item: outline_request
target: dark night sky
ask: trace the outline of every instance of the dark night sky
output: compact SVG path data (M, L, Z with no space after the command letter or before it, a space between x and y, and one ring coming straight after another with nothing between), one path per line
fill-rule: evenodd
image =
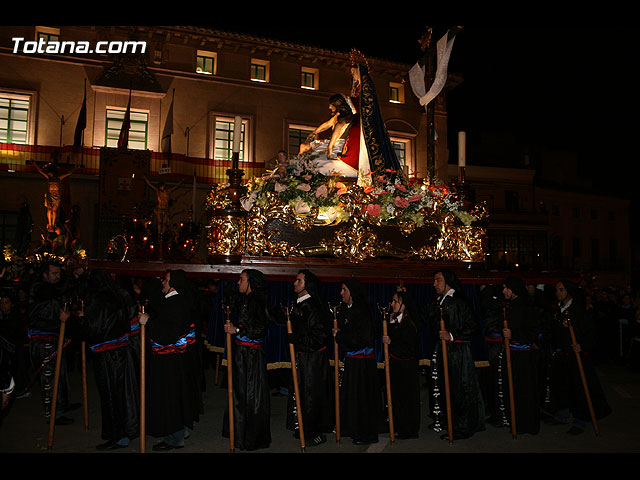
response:
M636 152L631 140L635 138L635 126L629 123L629 111L637 101L637 95L631 85L638 43L636 36L637 29L626 27L530 27L506 28L465 25L456 37L448 70L463 75L465 81L448 95L448 113L450 144L457 130L466 130L468 140L468 165L473 163L474 144L488 131L495 136L513 138L516 146L513 154L547 149L577 152L583 175L597 175L598 181L607 178L608 187L620 178L619 172L611 171L611 165L629 165ZM414 22L395 28L372 26L338 28L333 24L282 28L254 24L220 26L219 28L343 51L356 47L366 55L414 64L422 54L418 41L427 23ZM432 40L434 44L451 25L432 25L434 32ZM505 148L496 144L496 156L500 157Z

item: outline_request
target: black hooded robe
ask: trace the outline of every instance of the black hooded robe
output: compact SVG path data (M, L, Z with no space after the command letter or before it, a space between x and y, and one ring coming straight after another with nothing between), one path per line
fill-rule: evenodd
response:
M445 329L453 335L453 342L447 342L448 366L454 439L468 438L478 431L484 430L484 404L474 361L469 343L476 328L476 324L471 307L466 298L456 291L452 296L446 296L442 304ZM442 341L437 341L430 367L432 383L431 388L431 405L435 431L447 430L447 415L442 360ZM436 306L429 311L429 322L434 337L439 339L440 321L440 309Z
M378 434L381 430L381 415L383 411L382 399L374 350L375 327L373 317L366 303L366 298L357 292L361 290L351 279L344 282L350 290L353 300L352 305L341 303L338 313L338 332L335 338L344 356L344 368L340 386L341 434L358 442L373 443L378 442Z
M125 298L119 294L114 284L112 290L107 286L108 278L99 286L95 279L97 271L95 271L84 309L84 314L80 321L81 333L92 353L94 372L101 405L101 435L103 439L116 442L126 437L130 439L138 437L139 431L139 390L136 371L139 367L135 364L129 351L130 311Z
M154 437L164 437L186 428L193 428L193 424L199 420L199 415L203 410L196 351L195 327L192 316L192 297L183 271L171 270L170 286L178 292L174 295L168 294L163 298L156 299L151 305L152 309L151 316L147 324L151 348L147 402L148 420L147 433Z
M581 347L580 357L587 383L596 419L600 419L608 415L611 411L598 377L593 366L591 357L596 345L595 326L592 317L586 315L586 311L577 294L573 293L571 305L563 312L558 309L555 315L551 333L553 349L550 384L551 396L551 401L554 411L569 409L574 418L589 422L591 418L579 370L576 356L572 348L570 332L565 320L569 318L578 342Z
M306 438L310 439L320 434L332 432L334 426L334 407L332 399L332 377L330 372L327 345L328 340L331 336L330 323L331 319L329 310L317 297L312 296L294 305L291 315L292 333L290 340L295 349L297 371L298 375L304 433ZM289 392L286 427L295 431L299 430L294 388L290 387Z
M405 310L399 323L392 320L388 327L388 335L392 341L389 346L391 395L393 410L394 428L399 438L418 438L421 418L419 358L418 354L420 333L418 320L411 317L412 312Z
M270 417L270 398L267 374L267 359L262 344L267 335L269 320L266 307L266 296L250 273L251 293L242 296L239 302L238 332L235 338L235 346L232 356L233 408L234 432L234 448L250 451L269 447L271 442ZM229 427L229 412L227 407L224 414L222 436L228 438L230 434Z
M534 309L530 302L524 296L510 300L506 315L508 326L511 331L510 350L514 394L516 433L538 434L540 426L540 419L539 376L537 358L534 345L540 332L540 325ZM503 388L505 407L505 415L510 423L511 416L506 359L506 355L502 355Z

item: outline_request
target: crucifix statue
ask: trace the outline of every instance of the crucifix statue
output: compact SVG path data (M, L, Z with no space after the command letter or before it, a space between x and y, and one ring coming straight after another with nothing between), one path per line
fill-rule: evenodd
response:
M61 184L62 180L72 175L79 167L75 167L71 170L62 174L58 173L57 161L55 160L44 169L39 166L33 159L30 163L35 167L37 171L47 179L48 183L47 193L45 195L44 205L47 210L47 231L51 233L55 231L58 214L61 201Z
M170 195L184 180L183 178L180 182L169 188L161 181L156 187L150 182L146 176L144 176L145 182L156 192L157 198L157 205L155 211L157 219L158 237L158 241L161 241L161 237L166 231L168 223L168 214Z

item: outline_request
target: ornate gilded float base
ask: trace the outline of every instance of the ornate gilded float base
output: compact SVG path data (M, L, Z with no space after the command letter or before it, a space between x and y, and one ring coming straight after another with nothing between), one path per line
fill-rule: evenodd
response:
M232 256L277 256L281 257L326 256L345 259L357 263L372 258L417 258L421 260L439 260L473 262L484 262L484 241L486 233L482 226L462 224L458 215L452 213L440 214L435 208L423 211L419 226L413 221L401 218L386 222L370 214L367 207L372 203L371 197L362 187L354 186L340 196L339 208L342 214L333 216L321 215L318 207L306 209L302 214L290 203L282 201L276 192L264 192L265 200L261 204L245 205L246 219L227 215L220 215L221 207L228 207L228 198L223 190L211 193L208 204L213 213L210 217L208 246L210 258Z

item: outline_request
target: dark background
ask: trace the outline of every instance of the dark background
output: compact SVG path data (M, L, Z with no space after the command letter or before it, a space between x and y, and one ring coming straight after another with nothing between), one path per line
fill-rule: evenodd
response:
M640 233L637 211L638 206L633 194L636 182L637 162L636 144L637 134L636 110L638 103L635 72L638 54L638 28L613 23L603 26L598 23L584 25L572 23L553 26L521 26L516 22L477 24L463 26L456 36L449 64L449 72L462 76L463 82L447 94L450 163L457 162L457 131L464 130L467 135L467 165L522 166L526 155L536 170L538 182L590 192L629 198L632 236ZM355 47L367 56L402 62L411 67L423 54L418 41L429 25L433 29L432 46L456 23L445 25L409 20L391 25L380 16L375 22L303 21L286 25L278 23L223 23L209 27L346 52ZM553 151L554 158L571 164L573 171L571 178L559 178L555 172L543 171L541 158ZM413 95L409 88L405 94Z

